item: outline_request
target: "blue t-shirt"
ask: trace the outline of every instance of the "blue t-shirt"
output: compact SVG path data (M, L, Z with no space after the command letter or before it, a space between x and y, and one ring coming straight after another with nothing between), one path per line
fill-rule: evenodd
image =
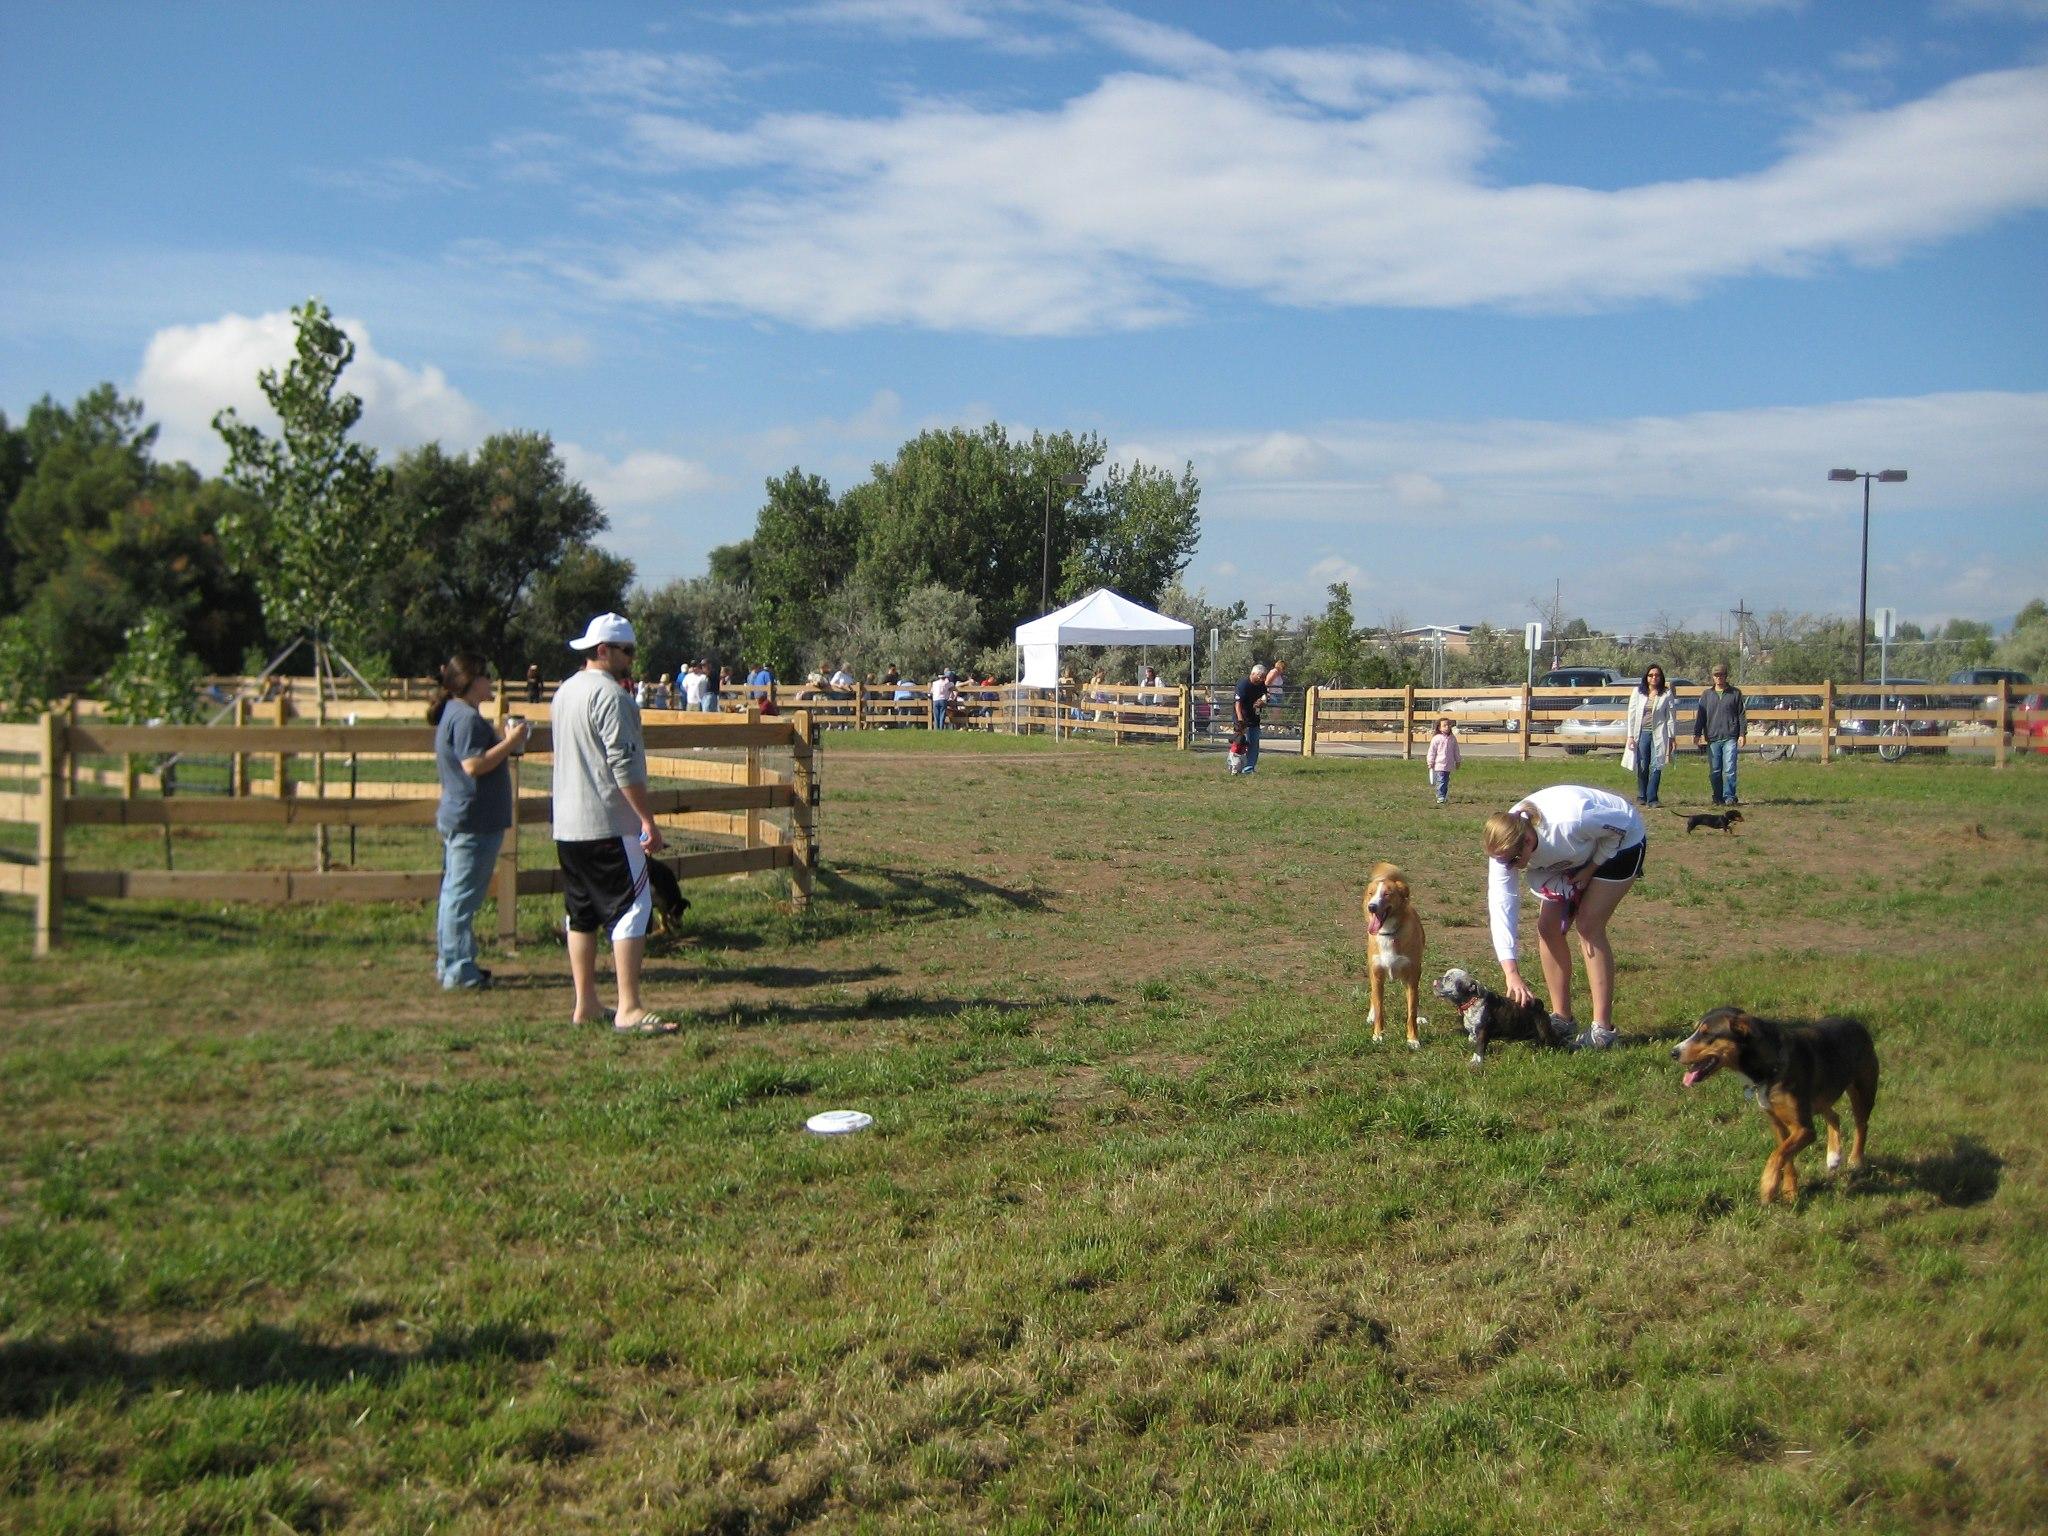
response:
M474 706L463 700L448 700L436 731L436 759L442 794L435 824L442 833L499 833L511 827L511 774L507 763L473 779L462 766L465 759L480 757L496 744L499 737Z

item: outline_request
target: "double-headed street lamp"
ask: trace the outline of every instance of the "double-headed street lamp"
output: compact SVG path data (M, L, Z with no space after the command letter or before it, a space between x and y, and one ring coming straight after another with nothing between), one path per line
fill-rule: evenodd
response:
M1070 473L1048 480L1045 489L1045 508L1042 556L1041 612L1049 610L1049 569L1051 490L1054 483L1071 490L1086 487L1088 477L1084 474Z
M1865 680L1865 645L1870 497L1870 483L1873 479L1888 483L1905 482L1909 473L1902 469L1890 469L1879 472L1861 472L1851 469L1839 468L1830 471L1829 480L1833 482L1852 482L1860 479L1863 483L1863 511L1861 572L1859 582L1859 612L1857 653L1859 682Z

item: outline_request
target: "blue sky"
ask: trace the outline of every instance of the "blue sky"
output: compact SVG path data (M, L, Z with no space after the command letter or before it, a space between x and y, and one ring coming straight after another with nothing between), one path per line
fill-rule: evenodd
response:
M1610 629L1721 621L1728 609L1854 612L1860 496L1827 469L1907 467L1911 481L1875 490L1870 599L1916 619L2005 618L2048 583L2048 0L1443 0L1091 5L1057 0L820 0L783 4L0 4L0 410L114 381L143 397L170 453L216 469L213 411L256 402L254 372L286 355L289 306L318 293L357 335L366 432L381 448L545 429L612 515L610 543L652 581L701 571L707 549L749 532L764 477L798 464L844 489L921 428L957 424L1098 431L1118 457L1196 466L1205 536L1188 578L1212 596L1302 614L1344 579L1366 621L1522 623L1561 580L1566 607Z

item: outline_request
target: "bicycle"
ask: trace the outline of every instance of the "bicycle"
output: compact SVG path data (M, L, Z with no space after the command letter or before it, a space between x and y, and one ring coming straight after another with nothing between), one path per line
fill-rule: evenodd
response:
M1798 727L1795 723L1783 722L1771 722L1762 728L1761 735L1767 739L1757 748L1760 761L1772 762L1793 759L1797 750Z
M1906 719L1906 709L1903 699L1894 713L1883 722L1879 729L1879 738L1876 749L1878 755L1884 762L1898 762L1905 756L1910 747L1910 735Z

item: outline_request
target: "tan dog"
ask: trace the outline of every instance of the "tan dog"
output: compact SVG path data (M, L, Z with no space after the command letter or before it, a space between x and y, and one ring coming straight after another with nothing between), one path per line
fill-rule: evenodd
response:
M1399 868L1383 862L1373 867L1363 900L1368 936L1372 1039L1376 1044L1383 1040L1386 1015L1385 988L1390 977L1405 987L1407 1042L1411 1049L1419 1048L1418 1015L1425 938L1423 924L1411 905L1409 887Z

